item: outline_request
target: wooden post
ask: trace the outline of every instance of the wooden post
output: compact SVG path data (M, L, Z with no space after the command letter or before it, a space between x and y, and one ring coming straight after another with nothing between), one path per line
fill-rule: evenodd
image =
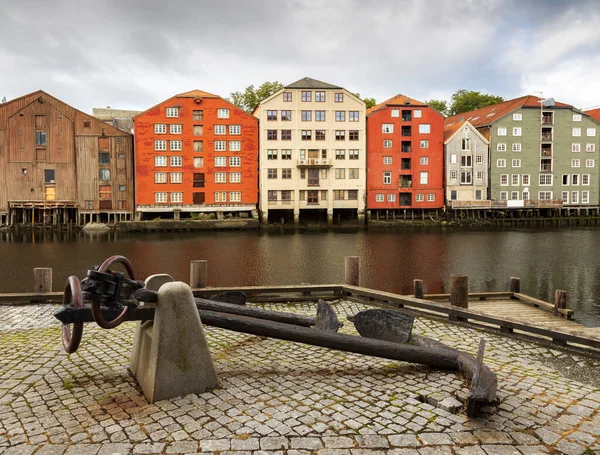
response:
M195 260L190 262L190 288L205 288L207 284L207 267L208 263L207 260Z
M33 268L34 286L34 292L41 293L52 292L52 268Z
M345 256L345 284L352 286L359 286L359 256Z
M468 308L468 276L457 275L451 274L451 289L450 302L452 306L456 306L462 308Z
M566 302L567 294L565 290L556 290L555 293L553 314L556 315L560 315L558 310L561 309L566 309Z
M413 280L414 292L414 297L417 298L422 299L424 298L423 285L423 281L419 279L415 279Z
M514 293L519 293L521 292L520 279L521 278L515 277L510 277L509 282L509 292Z

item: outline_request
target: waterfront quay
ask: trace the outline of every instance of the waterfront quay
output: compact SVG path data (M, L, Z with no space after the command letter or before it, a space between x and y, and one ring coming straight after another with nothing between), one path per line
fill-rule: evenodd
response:
M128 322L113 330L101 330L93 324L86 324L81 349L70 357L62 350L60 326L53 316L58 305L0 306L0 455L31 454L73 454L200 453L375 455L379 453L406 454L523 454L550 453L585 454L600 453L600 359L581 351L572 351L458 325L417 317L413 331L474 355L483 336L486 340L485 362L498 377L498 403L483 409L480 417L469 419L463 409L452 409L438 403L447 397L460 398L468 388L464 378L457 374L418 365L375 358L223 330L204 326L221 387L199 395L187 395L149 405L128 369L135 325ZM331 302L341 321L346 323L340 332L357 335L346 317L368 307L345 299ZM294 304L258 303L251 304L268 309L315 315L314 301Z

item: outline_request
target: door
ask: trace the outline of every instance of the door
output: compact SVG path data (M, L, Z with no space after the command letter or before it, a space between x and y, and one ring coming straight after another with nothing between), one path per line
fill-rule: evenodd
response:
M203 192L196 192L194 193L193 194L193 204L204 204L205 202L205 193Z

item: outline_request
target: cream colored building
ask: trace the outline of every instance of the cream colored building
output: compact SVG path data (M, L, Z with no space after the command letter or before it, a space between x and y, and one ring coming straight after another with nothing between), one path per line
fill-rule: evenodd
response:
M260 120L260 152L259 205L264 223L287 218L293 213L294 223L299 223L303 213L317 218L326 217L330 225L336 217L364 220L366 177L366 140L365 103L353 94L343 88L308 78L303 78L279 91L260 103L253 113Z

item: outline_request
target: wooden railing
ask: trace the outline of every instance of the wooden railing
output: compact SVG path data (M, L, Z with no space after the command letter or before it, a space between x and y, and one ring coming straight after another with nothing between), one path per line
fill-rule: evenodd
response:
M451 201L451 209L494 209L517 208L560 208L564 205L562 200L524 200L522 205L516 204L512 205L509 200L476 200L472 201Z

